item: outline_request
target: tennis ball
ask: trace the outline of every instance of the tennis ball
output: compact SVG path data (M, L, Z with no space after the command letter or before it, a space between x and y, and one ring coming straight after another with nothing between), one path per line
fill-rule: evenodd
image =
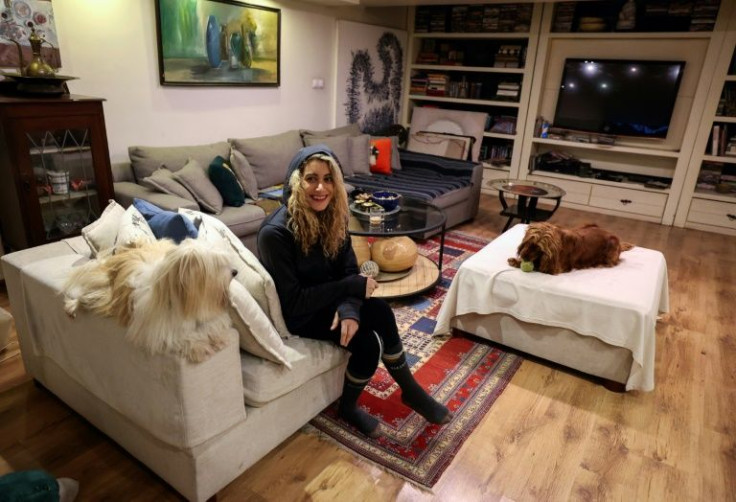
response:
M522 261L520 267L523 272L532 272L534 269L534 263L531 261Z

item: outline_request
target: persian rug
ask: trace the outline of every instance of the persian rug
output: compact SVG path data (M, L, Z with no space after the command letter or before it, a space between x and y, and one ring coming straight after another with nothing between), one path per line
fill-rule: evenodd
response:
M310 422L312 426L348 449L422 487L431 488L449 465L457 452L502 392L522 362L518 355L507 353L481 339L456 330L452 336L432 337L437 315L448 288L461 263L488 243L485 239L455 231L446 233L441 281L434 289L423 295L391 302L410 366L416 379L425 389L454 413L453 421L443 426L432 424L401 403L399 387L381 364L359 401L359 405L381 421L381 435L375 439L368 438L337 417L337 404L333 403ZM417 244L421 253L436 261L439 253L439 236Z

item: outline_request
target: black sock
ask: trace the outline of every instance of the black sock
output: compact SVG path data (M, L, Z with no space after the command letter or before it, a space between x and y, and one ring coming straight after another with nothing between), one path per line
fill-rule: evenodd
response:
M427 421L437 424L446 424L452 419L453 415L448 409L433 398L417 383L410 371L403 348L399 346L399 351L391 353L384 353L382 360L388 371L402 389L402 402L424 417Z
M339 402L338 411L339 416L347 421L365 435L374 438L379 435L378 428L379 423L377 419L357 407L357 401L364 388L370 379L358 379L351 376L346 372L342 395Z

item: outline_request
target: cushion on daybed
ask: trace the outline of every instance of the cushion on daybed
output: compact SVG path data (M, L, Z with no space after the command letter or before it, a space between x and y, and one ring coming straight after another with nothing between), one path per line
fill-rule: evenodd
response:
M230 146L227 142L219 142L210 144L193 146L155 147L139 146L131 146L128 150L132 169L138 182L151 175L162 166L173 172L177 171L185 166L190 159L196 160L201 166L208 166L213 159L218 155L228 158Z

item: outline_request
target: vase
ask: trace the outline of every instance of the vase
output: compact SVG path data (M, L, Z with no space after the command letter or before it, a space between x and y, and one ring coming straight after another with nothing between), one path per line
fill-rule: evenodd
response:
M245 31L245 27L241 26L242 39L243 51L243 55L241 60L242 64L245 68L250 68L252 64L253 56L253 49L250 31Z
M208 61L212 68L218 68L221 62L220 50L220 29L216 18L214 15L210 15L208 19L206 30L206 38L205 42Z
M230 64L231 68L235 68L240 67L242 63L243 53L243 39L242 35L238 32L233 32L230 36Z

